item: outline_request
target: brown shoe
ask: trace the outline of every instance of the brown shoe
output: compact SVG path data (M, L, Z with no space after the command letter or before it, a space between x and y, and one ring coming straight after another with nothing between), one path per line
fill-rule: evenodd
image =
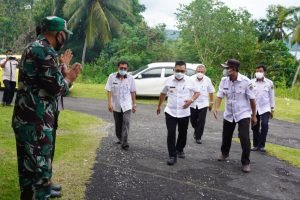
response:
M247 165L243 165L242 167L242 171L245 173L249 173L251 170L250 166L248 163Z
M226 161L226 158L229 156L224 156L222 153L217 160L220 161Z

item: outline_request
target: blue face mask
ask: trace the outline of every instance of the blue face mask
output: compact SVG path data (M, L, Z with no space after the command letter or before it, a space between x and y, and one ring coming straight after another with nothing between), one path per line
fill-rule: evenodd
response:
M127 73L127 71L125 70L119 70L118 72L121 76L125 76Z

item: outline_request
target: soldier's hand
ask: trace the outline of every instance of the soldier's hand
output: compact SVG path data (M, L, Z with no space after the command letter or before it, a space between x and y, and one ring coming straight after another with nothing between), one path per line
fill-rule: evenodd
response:
M71 68L70 68L68 72L66 72L65 79L66 79L72 83L75 81L81 71L82 67L82 65L78 63L74 63L76 64L73 64Z
M60 55L60 59L59 57L60 63L62 63L68 65L69 65L73 57L72 51L69 49L67 49L64 53Z

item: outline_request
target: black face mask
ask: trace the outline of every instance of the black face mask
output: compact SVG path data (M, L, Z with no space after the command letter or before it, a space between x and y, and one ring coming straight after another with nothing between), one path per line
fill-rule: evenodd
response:
M61 50L64 45L65 41L64 36L63 38L62 36L63 40L61 43L58 39L58 36L60 32L59 31L56 35L56 45L54 49L56 50L54 51L58 51Z

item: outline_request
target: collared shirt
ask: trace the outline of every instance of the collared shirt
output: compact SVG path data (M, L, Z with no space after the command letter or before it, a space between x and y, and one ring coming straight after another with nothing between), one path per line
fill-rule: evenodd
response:
M223 77L219 86L219 90L217 94L217 97L222 98L226 97L226 102L225 106L224 119L230 122L233 122L233 119L236 123L242 119L251 117L252 112L250 104L250 99L255 99L254 89L249 79L245 76L238 73L238 76L236 81L231 81L229 77Z
M275 97L274 86L272 81L264 77L265 78L261 81L257 81L257 79L256 78L251 80L251 82L253 85L254 90L256 99L256 108L259 115L263 114L267 112L271 112L271 108L275 108Z
M18 66L18 62L15 60L8 60L6 63L4 68L2 68L3 72L3 80L7 80L16 82L16 69ZM7 59L3 59L0 64L2 65L6 60Z
M136 92L136 88L134 78L130 75L126 75L122 81L119 77L118 73L114 73L109 76L109 77L107 82L105 88L107 91L112 92L112 96L113 110L117 112L121 112L122 111L124 112L132 109L132 98L131 93Z
M210 78L205 75L204 75L202 80L197 79L197 75L193 75L191 78L194 82L196 87L200 92L200 96L194 101L191 107L200 109L209 106L209 94L215 92L215 89L212 83Z
M174 117L179 118L190 116L190 109L189 107L185 109L183 107L185 103L186 100L190 100L195 92L199 92L199 91L195 86L191 78L185 75L183 79L179 81L177 79L176 80L174 75L172 75L165 81L164 86L162 92L163 94L167 94L168 98L167 104L165 110L165 112Z

